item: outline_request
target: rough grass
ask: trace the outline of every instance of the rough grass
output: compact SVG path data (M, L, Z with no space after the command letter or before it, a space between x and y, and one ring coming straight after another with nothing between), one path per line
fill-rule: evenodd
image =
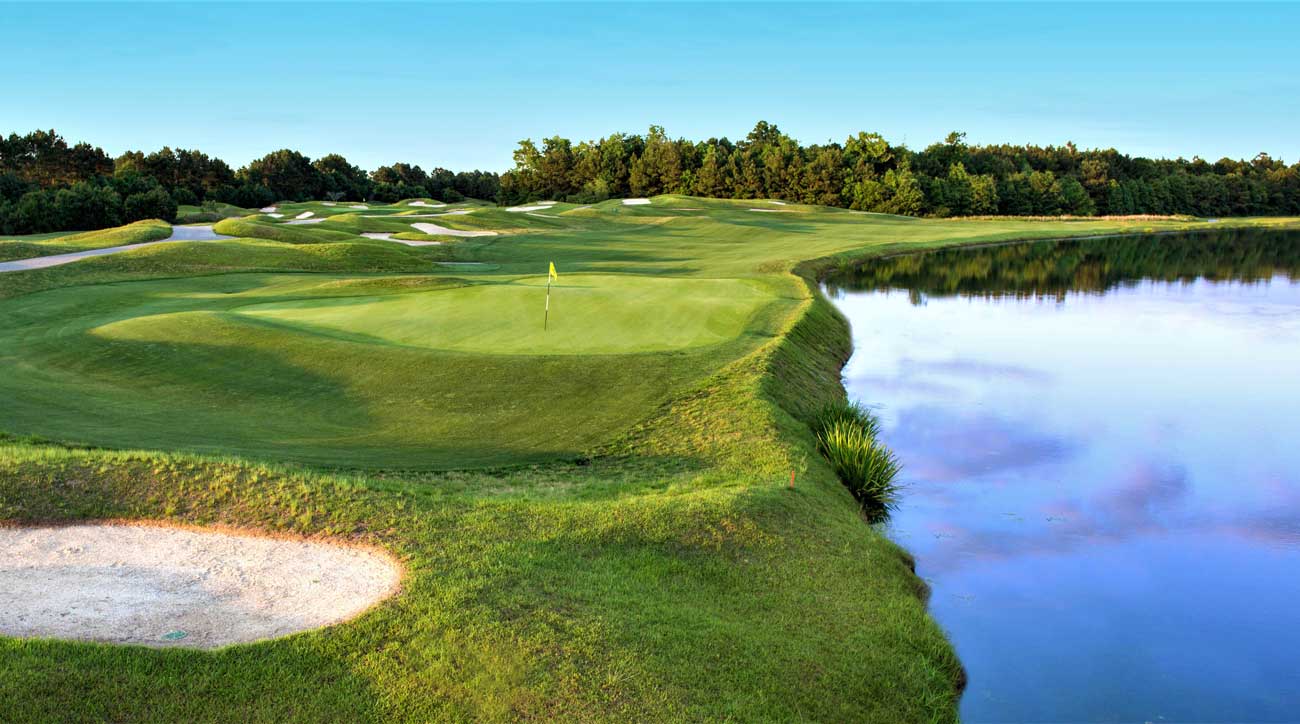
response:
M865 420L846 417L826 423L817 431L818 449L824 455L839 478L862 506L869 519L874 521L882 519L897 506L900 489L895 480L900 468L895 456L878 441L875 420L869 417Z
M247 218L229 218L216 223L212 229L217 233L236 237L264 239L291 244L315 244L335 242L357 241L356 235L348 233L317 228L308 228L316 225L289 225L265 222Z
M62 232L0 239L0 261L6 261L133 244L166 239L171 233L171 226L163 221L152 219L139 221L124 226L94 231L68 234Z
M251 225L300 232L321 243L289 244L257 239L161 246L47 270L0 276L0 426L20 435L171 452L78 448L29 439L0 443L0 522L127 517L334 536L384 545L405 560L409 574L403 593L348 625L215 652L160 651L47 641L0 640L0 721L140 721L953 721L962 678L960 664L924 608L924 590L905 553L868 524L817 448L810 424L823 404L843 397L838 370L850 351L846 323L814 287L818 271L854 257L965 243L1197 226L1195 222L958 222L917 220L800 206L778 215L749 212L755 203L658 196L649 207L609 202L549 219L491 209L449 218L513 233L460 241L456 254L491 267L438 267L436 253L309 226ZM506 319L497 344L448 350L418 343L420 299L543 278L548 260L569 278L611 279L599 289L615 303L681 280L766 298L735 332L737 298L722 292L720 314L688 319L691 294L651 294L654 309L596 329L602 337L623 337L612 354L503 354L514 329ZM257 320L242 306L299 302L301 309L356 307L334 320ZM676 319L728 341L696 347L661 348ZM500 315L448 306L431 330L460 314ZM286 459L360 470L293 467ZM375 299L403 310L386 318Z

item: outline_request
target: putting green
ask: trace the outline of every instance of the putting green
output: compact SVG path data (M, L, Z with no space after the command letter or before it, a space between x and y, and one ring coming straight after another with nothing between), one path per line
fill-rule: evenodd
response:
M407 293L322 299L316 298L254 304L237 308L238 313L304 331L372 341L443 350L496 354L618 354L703 347L724 342L742 334L750 318L772 298L760 281L736 279L702 279L586 274L567 276L552 286L549 322L544 330L545 281L536 277Z
M683 385L766 338L783 302L766 281L596 274L565 275L552 292L552 326L541 331L546 278L236 274L59 289L0 302L0 400L0 427L108 444L242 454L264 458L361 467L446 468L529 462L574 455L635 424Z

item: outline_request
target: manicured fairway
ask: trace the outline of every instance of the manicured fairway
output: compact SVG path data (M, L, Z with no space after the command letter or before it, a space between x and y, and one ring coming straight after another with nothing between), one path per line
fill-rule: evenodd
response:
M663 196L644 204L605 203L516 212L471 202L452 206L290 204L216 224L234 240L159 245L0 278L0 523L125 518L330 537L382 546L401 559L407 575L400 593L352 622L292 637L207 652L0 638L0 721L954 721L962 674L955 655L925 610L924 589L903 551L860 517L850 496L818 454L807 423L813 410L843 394L838 373L850 347L847 326L816 290L816 274L839 261L944 245L1205 226L1200 221L933 221L804 206ZM447 229L498 232L474 237L416 235L409 214L468 212L425 218ZM541 330L547 267L558 266L549 329ZM359 234L399 233L444 243L416 248ZM67 239L1 241L29 248ZM288 225L307 211L321 223Z

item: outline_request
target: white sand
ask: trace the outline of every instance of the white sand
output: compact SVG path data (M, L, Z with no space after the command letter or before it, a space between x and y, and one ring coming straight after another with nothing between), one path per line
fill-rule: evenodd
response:
M314 216L314 212L307 211L302 213L301 213L294 218L299 220L303 219L306 219Z
M369 210L369 206L362 204L352 205L348 208L354 209L365 210Z
M430 203L422 201L413 201L409 202L408 206L412 206L434 208L438 208L446 206L446 204L438 202Z
M336 206L336 202L322 202L320 203L324 206L331 207Z
M466 215L474 212L472 209L463 209L444 212L426 213L420 214L408 213L381 215L363 215L363 218L382 218L395 219L428 218L446 216Z
M621 200L623 205L631 206L636 205L647 205L651 204L651 200L647 198L630 198Z
M766 202L770 204L778 205L783 206L787 205L786 202L781 201L777 200L767 200Z
M297 539L283 539L147 525L85 524L60 527L0 528L0 634L19 637L43 637L165 647L210 648L277 637L349 620L398 590L401 574L397 561L378 551Z
M374 239L384 240L411 246L443 245L443 242L437 241L430 241L408 240L394 238L394 232L367 232L360 234L364 237Z
M414 223L411 226L421 232L430 235L446 235L468 237L489 236L496 235L496 231L468 231L451 229L430 223Z
M117 246L32 258L0 263L0 273L53 267L92 257L107 255L165 243L187 241L212 241L236 238L214 233L211 224L201 226L173 226L171 235L164 240Z
M298 225L317 224L326 221L326 218L309 218L307 219L298 218L284 222L287 225Z
M266 215L270 217L277 218L283 218L284 214L280 213L267 213Z
M554 203L548 203L547 204L543 204L509 207L505 211L516 213L537 211L549 209Z
M750 208L749 211L757 212L770 213L794 213L793 210L785 209L770 209Z
M264 207L260 209L261 212L268 213L273 212L278 210L278 207L274 206L267 206L269 207Z

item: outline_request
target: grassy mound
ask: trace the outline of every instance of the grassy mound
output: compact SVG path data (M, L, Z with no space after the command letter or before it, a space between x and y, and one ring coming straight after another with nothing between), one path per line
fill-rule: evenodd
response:
M216 233L238 237L263 239L291 244L314 244L345 241L357 241L356 235L344 232L328 230L303 226L269 223L246 218L220 220L213 228Z
M152 219L135 222L124 226L87 232L75 233L58 232L5 239L0 239L0 261L5 261L141 243L166 239L171 233L171 225L159 220Z

